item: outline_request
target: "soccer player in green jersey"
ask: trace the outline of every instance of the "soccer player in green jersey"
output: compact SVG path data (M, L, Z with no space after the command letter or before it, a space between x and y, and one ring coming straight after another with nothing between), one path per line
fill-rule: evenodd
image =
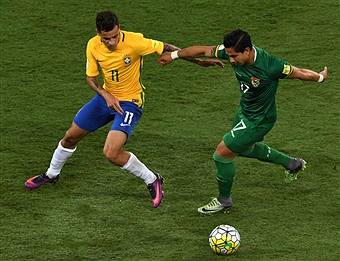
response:
M262 142L265 136L275 124L277 115L276 110L275 96L277 91L279 79L298 79L307 81L324 82L327 77L327 66L319 73L306 69L298 68L279 58L269 54L262 49L252 44L249 34L245 30L237 29L227 34L224 38L223 44L215 46L192 46L181 50L163 54L157 61L163 66L178 58L215 57L229 61L236 74L241 93L241 100L230 131L224 136L213 155L217 170L216 176L219 192L218 198L214 197L210 203L197 209L200 213L209 214L221 211L226 212L232 207L231 191L235 173L234 160L235 156L241 156L281 165L285 168L285 181L289 183L297 179L297 173L306 168L306 163L303 159L290 157L270 147Z
M62 168L67 160L75 152L77 144L88 134L109 123L112 124L104 145L103 153L110 162L144 181L151 195L153 208L157 208L161 202L163 195L162 189L163 177L159 174L152 171L143 164L132 152L124 151L123 148L143 113L145 97L145 88L141 81L141 74L144 56L156 53L160 55L164 52L168 52L180 49L172 45L159 41L146 38L140 33L129 32L121 30L117 15L110 11L105 11L97 14L96 21L96 35L88 41L86 52L87 61L86 66L86 79L88 86L96 92L94 97L78 111L71 126L59 143L53 154L49 167L46 172L28 179L25 183L26 188L35 189L46 183L53 183L57 182ZM203 67L218 65L223 66L223 63L218 60L203 61L195 58L186 59ZM104 84L99 83L97 76L102 73Z

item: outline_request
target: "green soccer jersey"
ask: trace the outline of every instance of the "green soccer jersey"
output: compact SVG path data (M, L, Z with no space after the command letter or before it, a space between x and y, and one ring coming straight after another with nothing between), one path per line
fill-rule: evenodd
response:
M243 65L241 66L231 63L240 86L240 90L242 94L239 109L241 112L248 120L263 123L276 122L276 104L275 97L278 86L278 82L280 78L287 78L292 72L292 67L288 62L269 54L264 50L254 45L255 53L255 57L253 65ZM222 45L217 45L215 51L215 56L218 58L230 61L229 57L225 52L225 47Z

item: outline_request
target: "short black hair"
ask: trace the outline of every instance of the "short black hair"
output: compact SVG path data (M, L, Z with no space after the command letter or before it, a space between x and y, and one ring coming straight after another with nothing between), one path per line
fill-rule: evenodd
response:
M111 11L103 11L99 13L98 13L96 17L96 27L99 32L103 31L107 32L112 30L117 26L119 26L119 22L118 18L115 13L114 13Z
M237 29L228 33L224 38L224 39L223 43L225 48L229 48L233 47L235 52L242 52L242 54L247 47L252 48L252 44L251 39L248 33L245 31L241 29Z

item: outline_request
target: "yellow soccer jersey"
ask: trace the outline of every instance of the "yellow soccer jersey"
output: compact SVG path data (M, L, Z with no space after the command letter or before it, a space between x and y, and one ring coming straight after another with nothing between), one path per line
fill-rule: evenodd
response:
M86 53L87 58L86 71L87 76L99 76L99 66L101 69L104 80L103 88L121 101L130 101L136 103L139 107L143 107L144 103L144 87L140 80L143 63L143 56L155 53L160 55L163 51L164 46L163 42L158 41L146 38L144 38L143 34L124 31L120 30L120 40L115 50L111 51L102 43L99 36L95 36L88 41Z

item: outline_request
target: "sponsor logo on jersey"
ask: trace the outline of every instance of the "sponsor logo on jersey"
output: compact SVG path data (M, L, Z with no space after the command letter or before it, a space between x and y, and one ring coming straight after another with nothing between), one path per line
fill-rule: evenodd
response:
M252 85L255 89L256 88L260 85L260 79L256 78L257 77L252 77L251 80Z

